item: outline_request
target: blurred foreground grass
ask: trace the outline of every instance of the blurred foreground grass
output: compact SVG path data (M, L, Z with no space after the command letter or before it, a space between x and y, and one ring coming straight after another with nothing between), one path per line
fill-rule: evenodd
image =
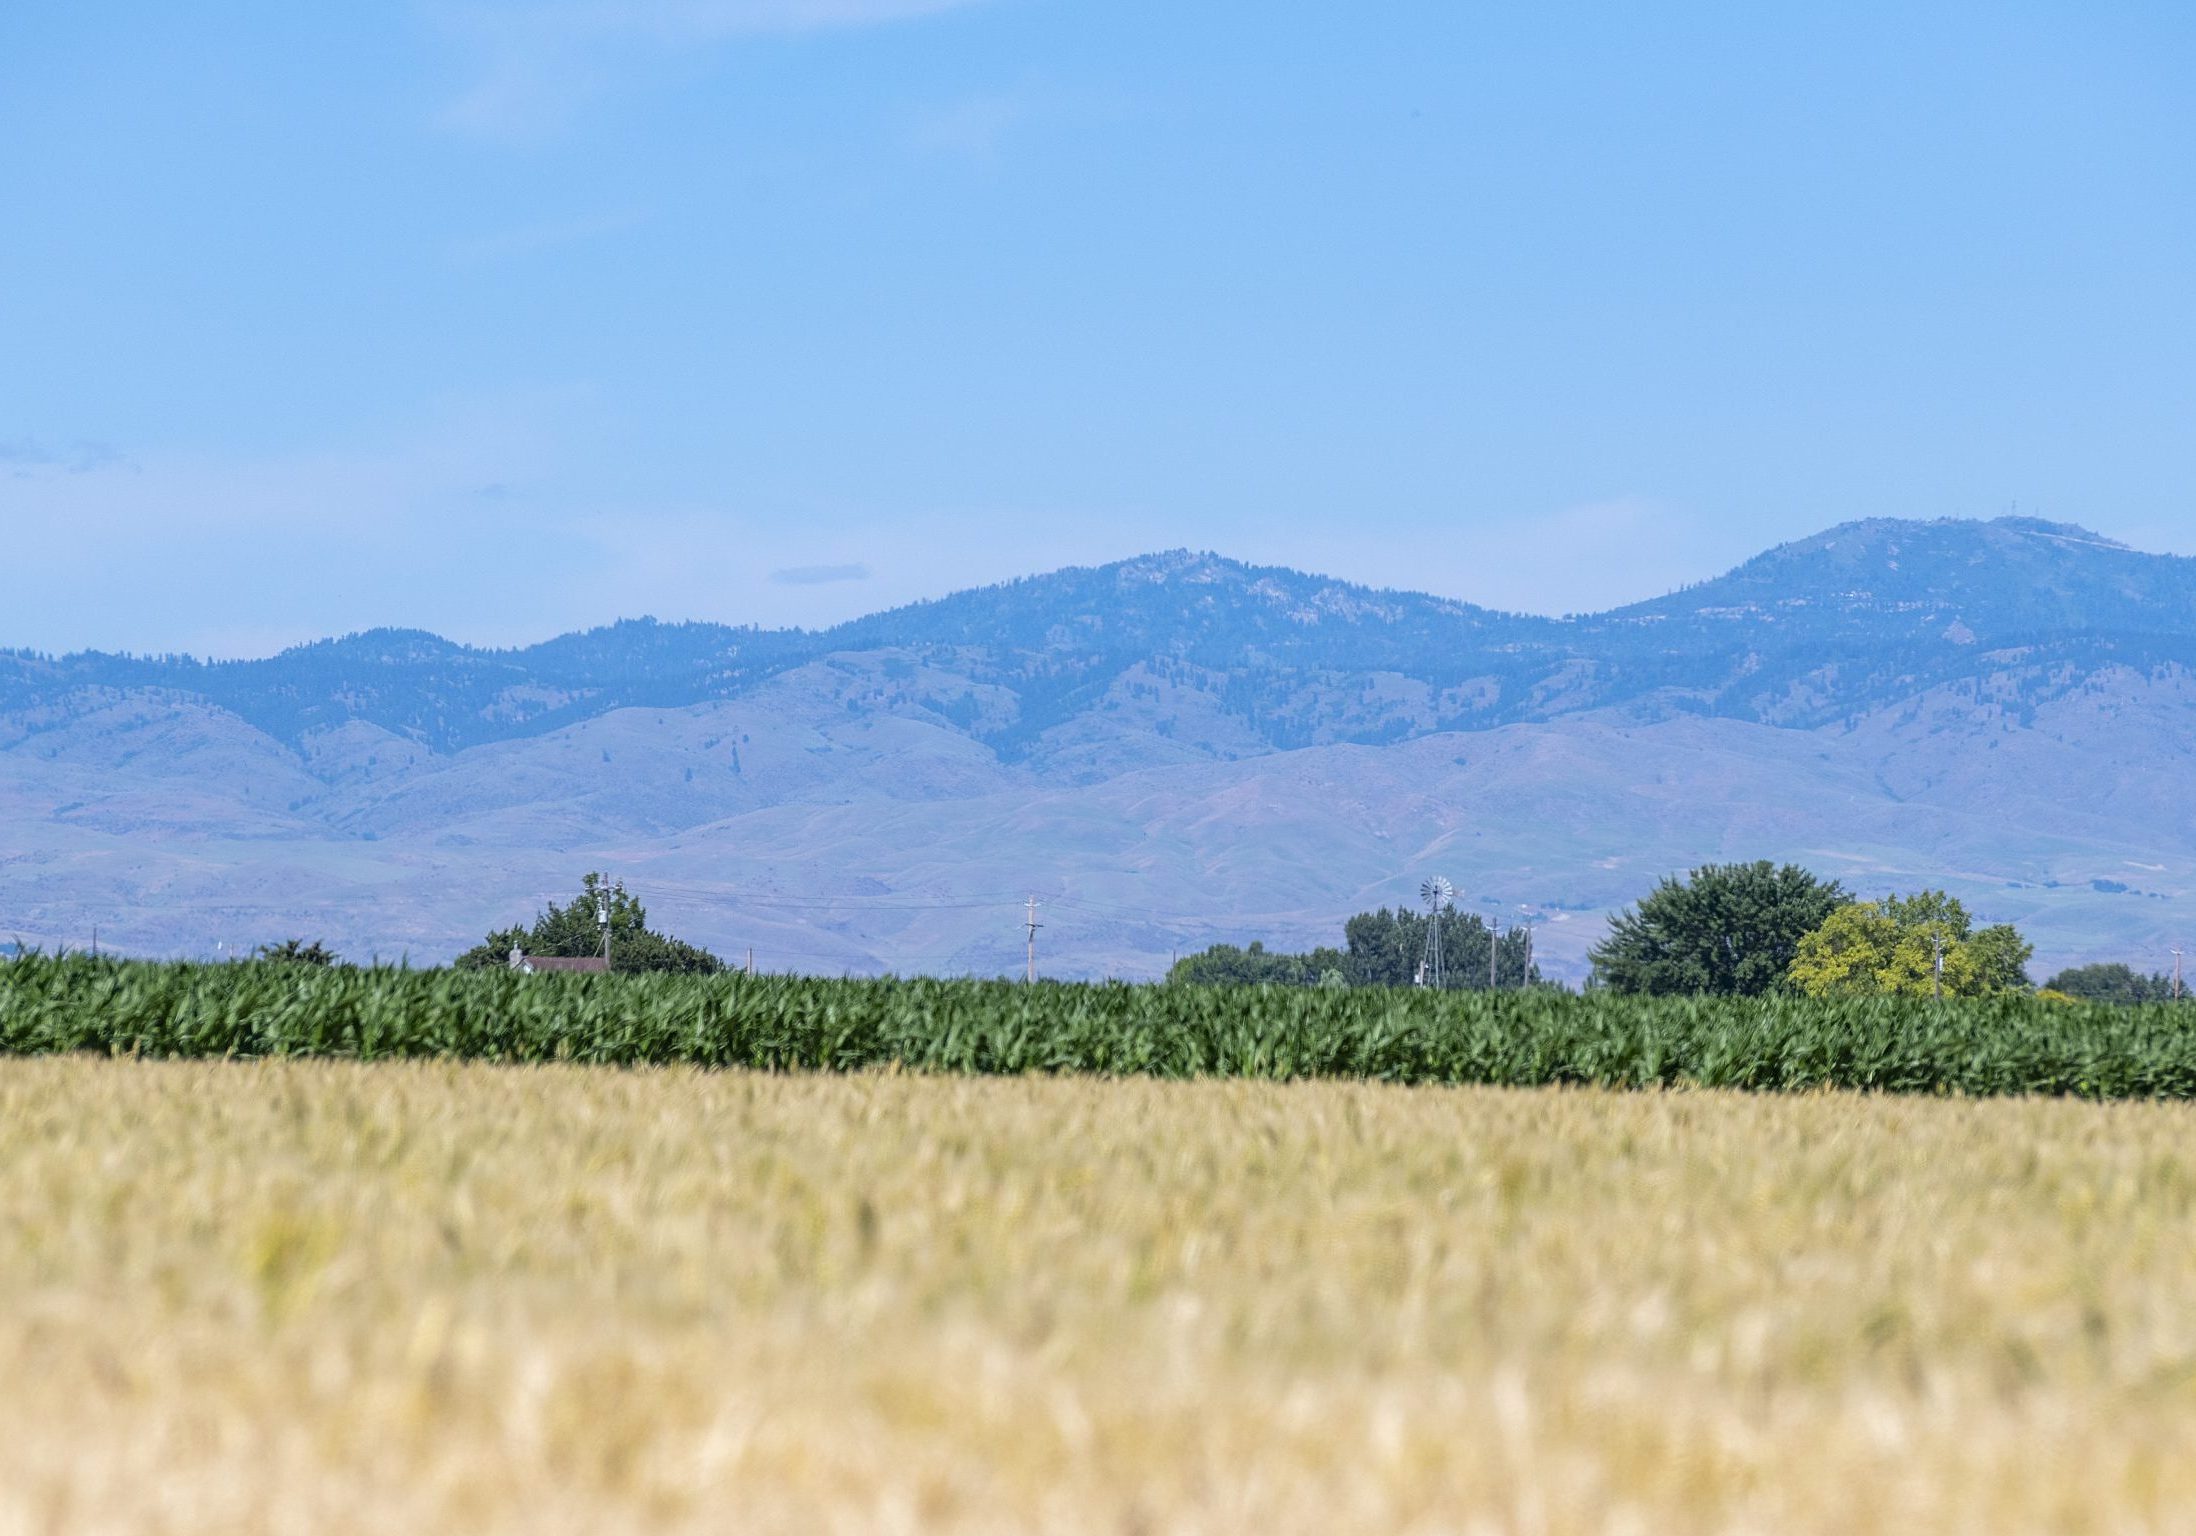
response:
M2186 1105L1399 1088L1360 1084L760 1075L413 1063L147 1063L74 1057L0 1063L0 1532L1233 1531L2196 1531L2196 1110Z

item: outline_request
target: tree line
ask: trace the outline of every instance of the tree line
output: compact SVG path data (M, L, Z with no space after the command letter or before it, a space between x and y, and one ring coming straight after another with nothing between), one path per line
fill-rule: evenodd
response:
M1796 865L1760 862L1706 865L1669 878L1611 920L1608 935L1590 951L1588 989L1645 996L1790 994L1820 997L1983 997L2027 993L2073 1001L2134 1005L2184 998L2171 977L2112 962L2068 968L2036 987L2027 973L2034 947L2010 924L1980 925L1959 899L1935 889L1868 902ZM1498 934L1481 915L1449 908L1435 916L1401 908L1362 912L1345 921L1341 944L1294 952L1221 943L1175 961L1167 982L1202 986L1399 987L1435 984L1424 971L1429 925L1439 921L1443 968L1438 984L1447 990L1515 989L1548 985L1532 956L1530 931L1516 926ZM531 957L592 957L604 952L600 909L607 907L614 969L713 975L729 968L710 951L651 929L643 904L618 881L590 872L572 902L547 906L531 924L498 929L453 962L465 970L507 966L513 948ZM324 966L341 962L324 944L294 939L258 950L261 961Z
M1842 886L1794 865L1758 863L1702 866L1685 877L1667 877L1647 896L1612 920L1609 935L1590 953L1593 985L1643 995L1796 993L1813 996L1983 996L2031 989L2026 967L2034 949L2010 924L1978 927L1961 901L1936 889L1874 901L1856 901Z
M1987 997L2030 992L2063 1000L2131 1004L2174 999L2176 987L2166 975L2144 976L2123 963L2091 965L2061 971L2038 989L2027 974L2034 947L2010 924L1979 925L1961 901L1938 889L1865 901L1797 866L1761 862L1705 866L1663 881L1646 897L1613 919L1608 937L1591 951L1591 986L1644 995L1784 993L1818 997Z
M648 928L645 906L619 882L592 871L583 878L581 893L567 905L549 905L530 927L515 926L491 932L482 943L458 956L453 965L466 970L508 967L513 950L530 957L589 958L605 954L606 940L599 914L607 907L607 948L615 970L715 975L729 968L710 951Z
M1612 919L1607 936L1590 951L1589 990L1648 996L1788 994L1821 997L1982 997L2026 993L2072 1000L2127 1004L2170 1000L2176 995L2171 977L2138 973L2126 964L2089 965L2061 971L2038 989L2027 972L2034 948L2011 924L1979 924L1960 900L1938 889L1866 901L1796 865L1760 861L1706 866L1662 880L1648 895ZM1348 920L1344 946L1297 954L1223 944L1181 959L1169 971L1169 982L1211 985L1406 986L1418 983L1429 917L1384 909ZM1494 986L1541 985L1524 930L1514 929L1495 940L1484 918L1451 910L1442 915L1447 988L1486 988L1490 942L1497 943Z
M1191 985L1410 986L1419 982L1432 916L1408 910L1383 908L1355 915L1345 922L1342 947L1321 946L1303 954L1268 950L1258 940L1245 947L1222 943L1177 960L1166 977L1170 983ZM1530 934L1518 927L1497 935L1482 916L1449 908L1440 913L1443 972L1439 982L1447 990L1511 989L1544 984L1538 966L1532 962Z
M607 947L614 970L708 975L727 971L726 963L707 950L649 928L645 906L619 882L592 871L583 877L580 893L568 904L551 904L530 924L497 929L451 962L459 970L505 969L514 950L527 957L584 959L604 955L606 944L602 914L607 908ZM273 963L318 966L342 965L342 958L319 940L291 939L255 950L254 959Z

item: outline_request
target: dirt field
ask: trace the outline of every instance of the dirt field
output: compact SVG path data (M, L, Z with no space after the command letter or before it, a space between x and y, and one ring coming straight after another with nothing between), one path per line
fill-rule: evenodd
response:
M0 1536L52 1532L1565 1532L2196 1531L2196 1107L1392 1089L1371 1086L742 1076L416 1065L151 1065L68 1059L0 1061Z

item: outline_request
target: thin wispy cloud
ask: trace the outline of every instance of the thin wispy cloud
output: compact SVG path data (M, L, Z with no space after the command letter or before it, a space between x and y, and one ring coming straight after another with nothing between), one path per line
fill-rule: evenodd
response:
M1003 138L1030 117L1030 103L1019 94L995 94L968 98L924 113L915 120L907 134L910 145L926 153L987 159L996 153Z
M592 216L542 221L464 238L451 246L451 259L462 266L485 265L555 249L587 243L629 230L644 222L645 214L629 210Z
M1446 590L1489 606L1545 614L1590 613L1656 597L1731 566L1755 552L1747 535L1726 532L1683 508L1648 496L1624 495L1490 523L1479 536L1480 558L1471 568L1450 573Z
M537 623L499 632L488 595L563 579L568 561L558 533L527 501L485 502L471 492L483 484L530 485L552 478L571 433L564 397L545 393L462 404L386 440L332 444L262 455L154 448L101 474L49 463L30 484L13 487L0 470L0 517L13 584L2 644L234 655L382 624L444 625L466 616L461 596L481 618L479 632L492 640L534 635Z
M979 0L587 0L583 3L532 5L523 8L593 36L635 32L675 41L709 41L749 33L873 25L957 9Z
M865 563L809 565L780 568L773 571L770 579L779 585L809 586L866 581L871 577L871 570Z
M137 468L130 459L110 444L89 440L76 442L63 449L49 448L33 439L0 439L0 469L18 479L45 473L88 474L106 470Z
M1220 537L1224 553L1378 586L1431 593L1501 610L1554 616L1592 613L1664 595L1688 582L1713 576L1756 554L1765 540L1759 528L1721 524L1682 505L1644 495L1625 494L1564 506L1503 513L1477 507L1460 515L1469 537L1451 538L1431 521L1398 524L1396 539L1368 541L1339 533L1308 536L1300 529L1278 536L1262 528L1237 528Z
M432 14L448 29L467 39L480 58L480 74L441 115L446 126L494 137L527 137L556 127L580 104L608 89L656 56L722 45L742 38L864 28L903 22L986 4L992 0L507 0L502 3L439 6Z

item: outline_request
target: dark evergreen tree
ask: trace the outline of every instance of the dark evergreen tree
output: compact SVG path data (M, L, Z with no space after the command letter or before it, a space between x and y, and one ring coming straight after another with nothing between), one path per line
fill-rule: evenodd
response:
M583 958L602 955L604 946L597 901L609 904L609 945L613 970L715 974L725 969L724 963L708 951L648 929L645 908L622 884L592 871L584 877L582 893L565 907L552 906L538 916L531 928L514 927L493 932L479 945L459 956L454 964L461 968L482 969L507 965L514 946L529 956Z
M261 945L253 954L254 959L268 962L326 967L342 964L341 957L319 940L307 941L296 937L276 944Z
M1591 953L1594 981L1612 991L1655 995L1720 994L1757 995L1781 989L1801 941L1848 899L1843 889L1796 866L1760 862L1701 866L1683 880L1668 876L1634 908L1612 918L1610 934Z

